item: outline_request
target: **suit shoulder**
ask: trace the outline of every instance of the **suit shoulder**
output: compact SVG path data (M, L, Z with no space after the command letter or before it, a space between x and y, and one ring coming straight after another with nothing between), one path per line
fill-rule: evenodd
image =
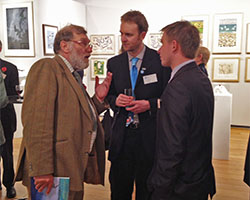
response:
M16 64L15 66L14 64L9 62L5 60L1 60L2 64L2 66L7 66L5 67L16 69L17 70Z
M118 55L117 55L113 57L108 60L109 63L117 62L124 58L125 56L126 58L126 52L123 53Z
M55 63L56 61L52 58L43 58L39 60L34 63L31 67L30 71L39 70L54 70L55 66L56 67Z

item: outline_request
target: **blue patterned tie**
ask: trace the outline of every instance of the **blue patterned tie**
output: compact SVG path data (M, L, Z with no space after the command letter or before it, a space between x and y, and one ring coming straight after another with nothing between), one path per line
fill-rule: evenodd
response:
M137 57L131 59L133 60L131 60L132 66L130 71L130 75L132 90L132 96L135 97L134 91L137 79L138 73L136 65L137 61L138 63L139 58L135 58ZM133 112L129 112L128 117L126 124L126 127L128 127L130 123L132 123L134 120L134 114Z
M137 61L138 63L139 58L132 58L131 63L132 63L132 67L130 71L131 84L132 88L132 96L134 96L135 98L134 91L135 87L138 73L136 65Z

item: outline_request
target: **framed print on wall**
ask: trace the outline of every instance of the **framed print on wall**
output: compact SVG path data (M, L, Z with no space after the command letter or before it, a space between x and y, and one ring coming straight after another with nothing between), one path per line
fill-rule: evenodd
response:
M106 77L107 69L107 58L91 58L90 60L91 74L91 78L95 78L97 76L100 78L104 78Z
M91 42L93 46L92 50L92 54L95 55L101 54L104 55L110 55L115 54L115 35L107 34L105 35L91 35L90 38Z
M247 26L247 36L246 49L246 53L248 53L249 55L250 51L250 23L248 23Z
M43 41L44 55L54 55L54 49L53 51L54 41L55 37L58 30L58 28L59 27L45 24L42 24L43 34Z
M227 57L225 58L213 58L213 62L212 77L212 81L215 82L237 82L239 81L240 63L240 58L231 57Z
M241 13L233 13L231 14L216 14L214 17L213 41L213 53L241 53L241 48L242 30L242 26L243 14Z
M3 4L3 20L4 42L4 48L5 56L14 56L12 57L24 56L28 57L35 56L34 45L33 23L33 19L32 2L26 3L15 3Z
M150 47L155 50L159 50L159 49L162 45L161 41L162 35L162 33L149 33L149 37L148 35L149 39L148 38L149 45Z
M189 21L190 23L196 27L199 31L200 36L201 40L201 45L207 47L208 47L208 36L209 20L209 16L207 15L195 15L193 16L182 16L182 19L185 20Z
M245 80L246 82L250 82L250 58L246 58L246 63L245 76Z

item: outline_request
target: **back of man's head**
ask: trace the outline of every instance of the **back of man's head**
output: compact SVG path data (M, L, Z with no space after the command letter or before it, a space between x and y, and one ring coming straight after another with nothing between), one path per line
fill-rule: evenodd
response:
M201 62L205 64L206 65L210 57L210 50L209 52L208 48L201 46L200 46L197 51L196 56L196 57L201 55Z
M71 24L64 27L58 31L55 37L54 44L54 50L55 54L58 54L61 49L60 44L61 41L69 41L73 39L74 33L77 34L87 34L87 31L81 26Z
M137 24L139 31L139 33L146 32L148 31L148 23L144 15L139 11L135 11L131 10L132 11L129 11L123 15L121 16L121 20L122 24L124 22L132 22L136 24Z
M164 27L161 31L162 31L167 34L166 35L168 39L168 43L169 42L174 40L180 45L182 53L184 57L192 59L195 57L196 53L197 50L200 44L200 38L198 29L189 22L187 21L178 21Z

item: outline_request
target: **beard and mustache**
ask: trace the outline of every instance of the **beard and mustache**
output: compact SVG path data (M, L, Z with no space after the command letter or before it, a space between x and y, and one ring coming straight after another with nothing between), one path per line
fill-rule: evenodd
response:
M71 55L69 56L71 63L72 67L76 70L82 70L88 68L89 64L88 58L89 56L89 54L85 53L80 55L75 48L72 48ZM83 59L87 59L87 63L85 60Z

